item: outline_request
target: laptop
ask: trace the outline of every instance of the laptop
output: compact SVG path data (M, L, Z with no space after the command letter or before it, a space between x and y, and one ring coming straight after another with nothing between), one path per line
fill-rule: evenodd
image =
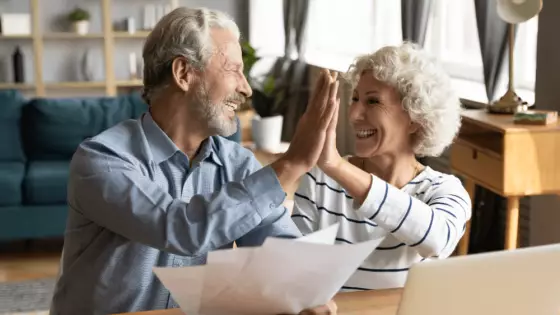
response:
M397 315L560 315L560 244L554 244L513 250L453 257L443 260L430 260L415 265L410 269L398 309Z

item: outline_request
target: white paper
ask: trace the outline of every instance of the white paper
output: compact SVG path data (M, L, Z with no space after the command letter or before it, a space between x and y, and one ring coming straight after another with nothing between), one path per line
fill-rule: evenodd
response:
M268 238L261 247L221 250L209 253L206 266L171 268L155 268L154 272L170 292L183 311L190 315L216 315L229 314L233 315L270 314L297 314L303 309L325 304L332 298L366 258L381 242L382 238L356 244L334 244L338 224L296 240L290 239Z
M306 235L296 239L298 241L319 244L327 244L332 245L335 243L337 232L338 234L339 222L324 229ZM263 244L263 247L268 247L271 241L274 245L277 239L273 238L267 238Z

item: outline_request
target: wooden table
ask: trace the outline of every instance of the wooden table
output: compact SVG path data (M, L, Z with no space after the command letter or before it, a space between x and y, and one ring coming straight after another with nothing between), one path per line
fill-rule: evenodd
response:
M338 308L338 315L396 315L398 304L400 300L402 292L402 289L393 289L391 290L363 291L358 292L342 293L338 294L335 298ZM131 313L126 313L126 315L185 315L180 309L172 309L168 310Z
M519 198L526 196L548 194L555 194L560 192L560 163L558 159L560 152L560 122L546 126L517 125L513 123L513 115L490 114L483 110L466 110L462 115L463 120L461 129L455 143L451 147L450 163L452 172L464 178L465 187L474 202L474 185L479 185L502 196L507 198L507 210L505 244L505 249L514 249L518 247ZM470 226L470 221L464 235L458 247L458 254L467 254Z

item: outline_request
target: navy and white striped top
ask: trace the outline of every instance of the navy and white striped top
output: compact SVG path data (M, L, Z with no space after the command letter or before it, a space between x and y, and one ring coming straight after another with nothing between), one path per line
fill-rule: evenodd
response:
M419 175L401 189L392 186L374 175L371 187L364 203L356 206L351 196L339 185L316 167L304 176L296 193L292 218L304 235L327 227L339 222L340 226L337 237L337 244L350 244L378 238L384 239L346 283L342 290L347 291L403 287L410 267L414 264L429 258L446 258L452 253L464 232L466 223L471 218L471 202L468 194L457 177L439 172L427 167Z

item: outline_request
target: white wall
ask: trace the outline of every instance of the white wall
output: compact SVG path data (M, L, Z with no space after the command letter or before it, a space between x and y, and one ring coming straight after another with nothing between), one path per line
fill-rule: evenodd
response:
M560 27L560 20L557 19L560 14L560 1L545 1L543 5L543 9L539 17L539 26L537 50L537 68L535 92L536 96L535 105L540 109L550 109L560 111L560 89L557 88L560 81L560 48L558 30ZM540 245L554 243L560 243L560 198L556 196L543 196L541 197L532 197L531 212L531 230L530 239L531 245Z
M104 80L103 39L99 38L85 39L45 39L43 60L44 68L44 82L77 81L79 63L84 51L89 50L92 57L92 63L97 65L95 73L99 80ZM101 0L41 0L41 28L43 32L64 31L68 30L63 20L65 13L77 6L82 7L90 11L92 18L90 22L90 33L102 33ZM12 72L11 56L17 44L21 47L25 56L25 77L27 82L34 82L33 49L31 40L0 39L0 82L11 82L13 77ZM198 7L202 6L223 11L231 15L238 23L243 34L248 34L248 0L180 0L179 5L184 6ZM140 59L143 39L115 39L115 74L117 80L128 80L128 54L135 51ZM134 17L137 28L141 26L143 14L142 8L146 4L167 4L170 0L112 0L113 21L121 20L129 16ZM0 0L0 13L30 13L29 0ZM47 95L104 95L104 88L88 90L47 91Z

